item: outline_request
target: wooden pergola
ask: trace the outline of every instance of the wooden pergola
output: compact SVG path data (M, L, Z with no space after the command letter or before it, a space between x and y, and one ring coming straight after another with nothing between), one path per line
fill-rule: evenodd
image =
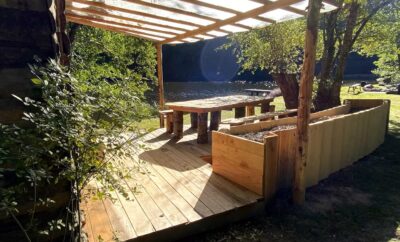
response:
M297 144L295 168L295 180L293 186L293 197L295 202L299 204L304 202L305 192L304 169L307 165L308 131L312 91L312 84L315 67L315 54L318 26L318 20L320 12L328 12L337 9L334 0L234 0L230 1L224 0L58 0L58 13L64 13L67 21L113 31L152 41L156 45L157 53L157 64L159 88L159 101L160 109L164 109L164 95L162 61L162 44L173 44L188 43L220 37L233 33L242 32L280 22L307 16L307 24L303 70L301 75L297 127ZM63 29L63 16L59 16L59 29Z
M174 44L187 43L210 39L227 35L233 33L247 31L254 28L264 27L271 24L305 16L307 12L308 0L236 0L232 1L220 0L95 0L66 0L65 13L67 21L113 31L149 40L155 43L157 49L159 93L159 107L164 110L164 96L162 62L162 44ZM336 8L333 2L326 0L323 3L322 12L330 11Z

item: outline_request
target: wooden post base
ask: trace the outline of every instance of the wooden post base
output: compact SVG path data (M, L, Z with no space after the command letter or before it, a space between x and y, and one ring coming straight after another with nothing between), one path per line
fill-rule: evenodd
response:
M199 113L198 116L198 126L197 130L198 132L197 143L201 144L205 144L208 143L208 132L207 127L208 113Z
M173 133L173 129L174 125L173 115L169 114L167 114L166 117L166 132L169 133Z
M264 103L262 103L261 106L261 113L266 113L270 111L269 109L270 107L270 103L268 102Z
M191 123L191 128L196 129L197 129L198 125L198 114L196 113L190 113Z
M245 107L239 107L235 108L235 118L240 118L245 117L245 111L246 111Z
M209 130L211 131L214 130L218 130L220 121L221 119L221 111L214 111L216 112L211 112L211 117Z
M159 115L160 127L160 128L164 128L165 126L164 120L164 116L165 115L161 114Z
M175 138L179 139L183 137L183 112L179 111L174 111L173 116L174 123L173 126L173 131Z
M255 115L255 110L254 106L246 106L246 116L251 116Z

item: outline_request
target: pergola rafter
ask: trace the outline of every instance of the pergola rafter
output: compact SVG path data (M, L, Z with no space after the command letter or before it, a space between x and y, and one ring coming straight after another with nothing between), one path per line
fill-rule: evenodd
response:
M181 40L190 36L194 36L198 34L202 34L215 29L219 29L226 25L231 25L235 23L246 19L252 17L257 16L269 11L275 10L281 7L283 7L299 2L299 0L283 0L275 2L269 2L260 7L244 13L240 13L230 18L216 22L213 24L209 25L178 35L175 37L164 40L162 43L163 44L179 40Z
M253 28L262 27L274 23L300 17L307 14L306 7L303 8L298 5L308 1L300 0L239 0L238 2L254 6L245 8L251 10L245 11L238 6L234 0L229 7L217 1L187 0L173 0L169 1L163 0L104 0L100 2L92 0L67 0L67 19L72 22L85 23L92 26L94 25L126 31L131 30L131 33L147 35L147 38L159 44L179 43L190 42L222 36L232 33L246 31ZM335 8L331 1L327 0L323 3L331 10Z

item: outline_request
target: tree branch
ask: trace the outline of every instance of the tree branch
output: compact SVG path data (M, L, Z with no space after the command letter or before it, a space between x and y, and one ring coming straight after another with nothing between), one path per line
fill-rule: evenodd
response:
M360 26L357 30L352 40L351 46L353 46L355 42L356 41L363 30L368 22L372 19L379 10L391 3L395 2L395 0L385 0L387 1L383 1L371 11L369 15L360 22Z

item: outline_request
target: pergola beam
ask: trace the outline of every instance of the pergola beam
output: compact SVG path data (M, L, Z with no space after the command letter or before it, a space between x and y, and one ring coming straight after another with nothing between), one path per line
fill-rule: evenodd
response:
M217 5L199 1L195 0L179 0L186 2L202 6L214 9L225 12L231 13L236 15L242 13L242 12L229 8ZM257 20L269 23L274 23L277 22L271 19L259 16L252 17ZM235 24L241 27L249 28L248 26L237 23Z
M145 39L149 40L153 42L158 42L166 38L164 37L160 37L160 39L154 38L142 32L132 31L128 29L124 28L110 26L105 24L95 22L87 20L84 18L79 18L71 16L66 15L68 21L84 25L87 25L92 27L104 29L112 31L129 35L136 37Z
M300 15L306 16L307 15L307 11L302 10L289 6L285 6L287 7L282 7L280 8L291 12L296 13ZM265 4L268 0L252 0L250 1L256 2L261 4Z
M185 15L213 22L216 22L220 20L216 18L204 15L198 14L193 12L187 11L180 9L166 6L159 4L148 2L141 0L124 0L124 1L133 3L145 6L156 9L168 11L172 13ZM231 32L222 30L217 30L223 32L230 34L229 33ZM238 26L237 24L232 23L232 25L234 25L243 28L242 25Z
M197 27L201 27L202 25L187 21L175 19L170 18L161 16L154 14L147 13L130 9L123 8L115 6L104 4L104 3L85 0L68 0L69 3L78 3L87 5L91 7L94 7L106 10L121 12L121 13L137 15L138 16L151 18L168 22L184 25L195 28ZM186 31L188 30L183 28L181 28ZM67 6L71 8L71 5Z
M102 19L103 18L94 17L79 15L67 9L66 14L67 16L72 17L90 20L91 21L95 21L100 23L109 24L115 25L128 28L129 30L138 31L138 30L149 31L164 34L173 35L171 36L177 35L177 33L168 31L150 28L145 27L138 25L123 23L117 21L113 21ZM158 36L161 37L166 38L165 36ZM142 33L146 34L146 31Z
M269 11L273 10L293 4L299 2L299 0L283 0L276 2L267 2L262 6L258 8L242 13L236 15L230 18L216 22L213 24L198 28L198 29L186 32L186 33L179 35L173 38L167 39L161 42L163 44L169 43L174 41L178 41L188 37L197 35L198 34L202 34L213 30L218 29L223 26L232 24L248 18L254 17Z

